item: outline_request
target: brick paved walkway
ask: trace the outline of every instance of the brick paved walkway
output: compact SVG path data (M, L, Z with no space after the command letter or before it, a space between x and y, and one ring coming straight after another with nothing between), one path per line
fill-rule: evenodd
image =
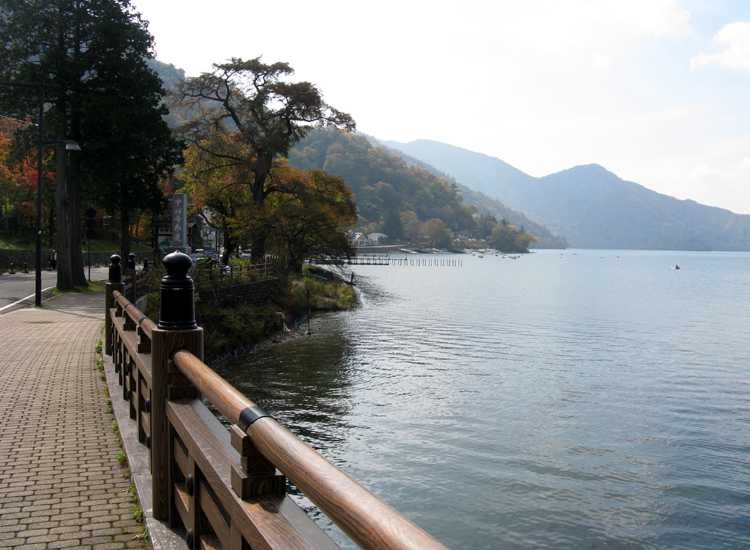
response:
M66 294L45 302L42 309L22 309L0 315L0 549L21 547L25 550L77 547L104 550L148 546L135 538L143 528L132 517L133 504L128 491L130 483L125 470L116 460L120 447L112 428L113 416L106 411L108 394L96 365L95 347L103 324L103 294Z

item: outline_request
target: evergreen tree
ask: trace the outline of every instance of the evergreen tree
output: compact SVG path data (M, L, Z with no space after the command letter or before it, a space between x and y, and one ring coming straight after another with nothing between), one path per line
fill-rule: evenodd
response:
M86 282L81 251L82 231L80 214L82 181L93 198L98 197L109 211L117 209L126 221L130 208L155 208L154 181L169 172L179 153L179 146L171 137L161 119L160 99L163 92L158 78L145 62L152 57L153 40L140 16L132 11L128 0L0 0L0 80L35 83L42 79L52 86L45 93L49 106L44 122L49 132L44 138L57 141L57 179L58 287L65 290ZM7 88L0 91L3 110L18 118L35 119L37 99L36 91ZM66 161L65 148L60 142L66 139L76 140L84 151ZM115 208L113 195L120 199Z

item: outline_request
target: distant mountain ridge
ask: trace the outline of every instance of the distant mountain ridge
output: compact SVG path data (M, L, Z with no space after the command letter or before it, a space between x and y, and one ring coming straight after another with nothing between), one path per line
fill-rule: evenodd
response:
M691 200L680 200L648 189L636 183L626 181L596 164L575 167L540 178L530 176L499 159L443 143L427 140L418 140L407 144L390 141L382 142L387 146L419 159L452 176L461 183L500 201L545 225L552 231L567 238L572 247L618 249L692 250L750 250L750 216L737 214L724 209L702 205Z

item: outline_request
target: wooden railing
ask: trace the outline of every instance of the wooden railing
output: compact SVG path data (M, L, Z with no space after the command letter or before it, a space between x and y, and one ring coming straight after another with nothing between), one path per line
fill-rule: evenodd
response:
M202 360L203 331L195 325L192 280L187 275L191 262L188 256L176 252L163 260L168 273L161 282L161 312L158 326L124 297L116 261L111 266L106 301L106 352L111 355L120 380L122 397L129 402L131 418L137 423L138 440L150 449L154 517L184 532L188 548L238 549L253 548L338 548L333 542L285 493L287 478L355 542L364 549L444 549L444 546L313 450L205 365ZM203 400L210 402L230 424L229 430L208 408Z

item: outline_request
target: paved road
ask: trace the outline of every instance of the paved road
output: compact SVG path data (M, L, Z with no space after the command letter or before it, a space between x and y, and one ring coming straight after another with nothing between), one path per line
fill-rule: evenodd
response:
M33 305L35 296L35 273L31 271L27 273L20 273L0 275L0 314L7 313L12 310ZM42 271L42 289L53 288L56 284L57 272L49 271ZM91 280L106 280L108 276L108 267L91 268ZM43 292L43 301L53 296L50 292Z

